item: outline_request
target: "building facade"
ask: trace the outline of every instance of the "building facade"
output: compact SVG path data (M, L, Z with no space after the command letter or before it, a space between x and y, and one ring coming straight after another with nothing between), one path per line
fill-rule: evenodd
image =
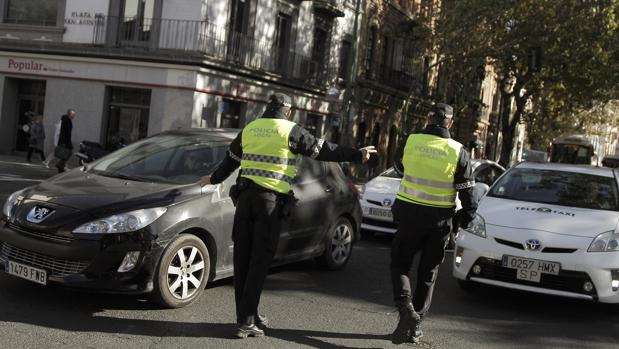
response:
M69 107L75 109L78 115L74 123L73 140L78 142L84 139L108 143L112 137L120 136L129 142L169 129L195 127L240 128L261 114L270 93L281 92L291 95L297 108L294 118L317 135L337 138L341 119L337 113L337 98L329 95L347 74L348 62L354 46L353 34L356 0L325 0L313 1L278 0L0 0L0 124L0 153L26 150L28 137L21 130L29 112L44 115L48 152L52 147L54 126Z
M397 148L405 141L408 134L419 130L425 125L425 117L433 99L437 68L433 66L436 59L432 54L432 31L440 2L435 0L366 0L364 8L365 16L360 25L358 33L360 42L357 52L356 73L350 105L349 119L344 133L351 138L347 141L355 146L374 145L378 150L379 155L366 166L357 168L356 175L360 177L374 176L392 165Z

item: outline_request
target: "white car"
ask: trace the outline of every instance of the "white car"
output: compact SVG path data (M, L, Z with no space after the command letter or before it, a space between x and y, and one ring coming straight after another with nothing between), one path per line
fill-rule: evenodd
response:
M500 177L480 203L476 217L468 229L460 231L457 237L453 263L453 273L463 288L469 288L479 283L533 292L611 303L619 303L619 197L618 172L609 168L551 163L532 163L524 162L513 167Z
M393 220L391 211L391 207L395 201L396 195L399 189L401 177L394 168L390 168L378 176L369 181L362 187L361 192L362 196L360 200L363 215L361 228L366 232L377 232L391 234L395 234L397 228ZM486 160L472 160L471 164L474 172L476 182L484 183L490 186L506 170L495 162Z

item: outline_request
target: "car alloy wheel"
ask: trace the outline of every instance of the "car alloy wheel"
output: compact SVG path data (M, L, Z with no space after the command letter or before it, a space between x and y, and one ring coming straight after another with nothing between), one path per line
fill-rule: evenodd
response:
M168 266L168 288L171 294L178 299L183 300L187 299L194 295L196 291L200 288L204 274L204 269L205 265L203 256L197 247L193 246L183 246L177 251L175 256L170 262Z
M153 291L150 295L152 300L166 307L173 308L179 308L190 304L200 297L205 288L209 278L211 262L208 249L202 240L192 234L181 234L172 242L168 245L162 254L155 273L155 277L153 281L154 287Z
M352 231L348 224L341 224L335 227L335 233L332 238L331 245L331 253L334 261L339 264L344 263L349 257L352 245Z
M354 237L354 231L350 222L346 217L340 217L330 229L327 234L325 241L325 251L317 260L318 264L326 269L335 270L342 269L347 263L352 253L352 245Z

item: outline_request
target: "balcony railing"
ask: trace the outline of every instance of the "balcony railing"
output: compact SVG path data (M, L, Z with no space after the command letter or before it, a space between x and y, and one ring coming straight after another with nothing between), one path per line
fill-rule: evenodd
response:
M399 70L397 70L390 66L375 62L366 68L366 73L365 75L366 79L378 82L387 86L402 90L406 90L411 89L413 84L416 83L414 78L411 73L406 72Z
M310 57L288 49L278 48L270 42L256 39L249 35L230 31L226 28L204 21L197 21L166 19L145 19L110 17L97 17L92 40L94 45L109 45L117 47L147 48L154 50L170 50L194 52L198 52L217 60L227 63L279 75L285 77L299 80L317 86L324 86L327 77L323 63L314 60Z

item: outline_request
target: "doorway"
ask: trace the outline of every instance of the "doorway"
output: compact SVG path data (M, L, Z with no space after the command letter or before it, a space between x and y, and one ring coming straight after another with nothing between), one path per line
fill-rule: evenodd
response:
M109 96L109 111L106 131L104 143L109 148L113 148L117 146L119 141L125 144L129 144L147 136L148 130L151 90L119 87L110 87Z
M32 116L37 115L43 115L44 109L46 82L43 80L18 79L17 88L17 101L16 112L17 110L16 134L14 148L17 151L27 151L29 147L29 133L25 131L24 125L29 125L32 120Z

